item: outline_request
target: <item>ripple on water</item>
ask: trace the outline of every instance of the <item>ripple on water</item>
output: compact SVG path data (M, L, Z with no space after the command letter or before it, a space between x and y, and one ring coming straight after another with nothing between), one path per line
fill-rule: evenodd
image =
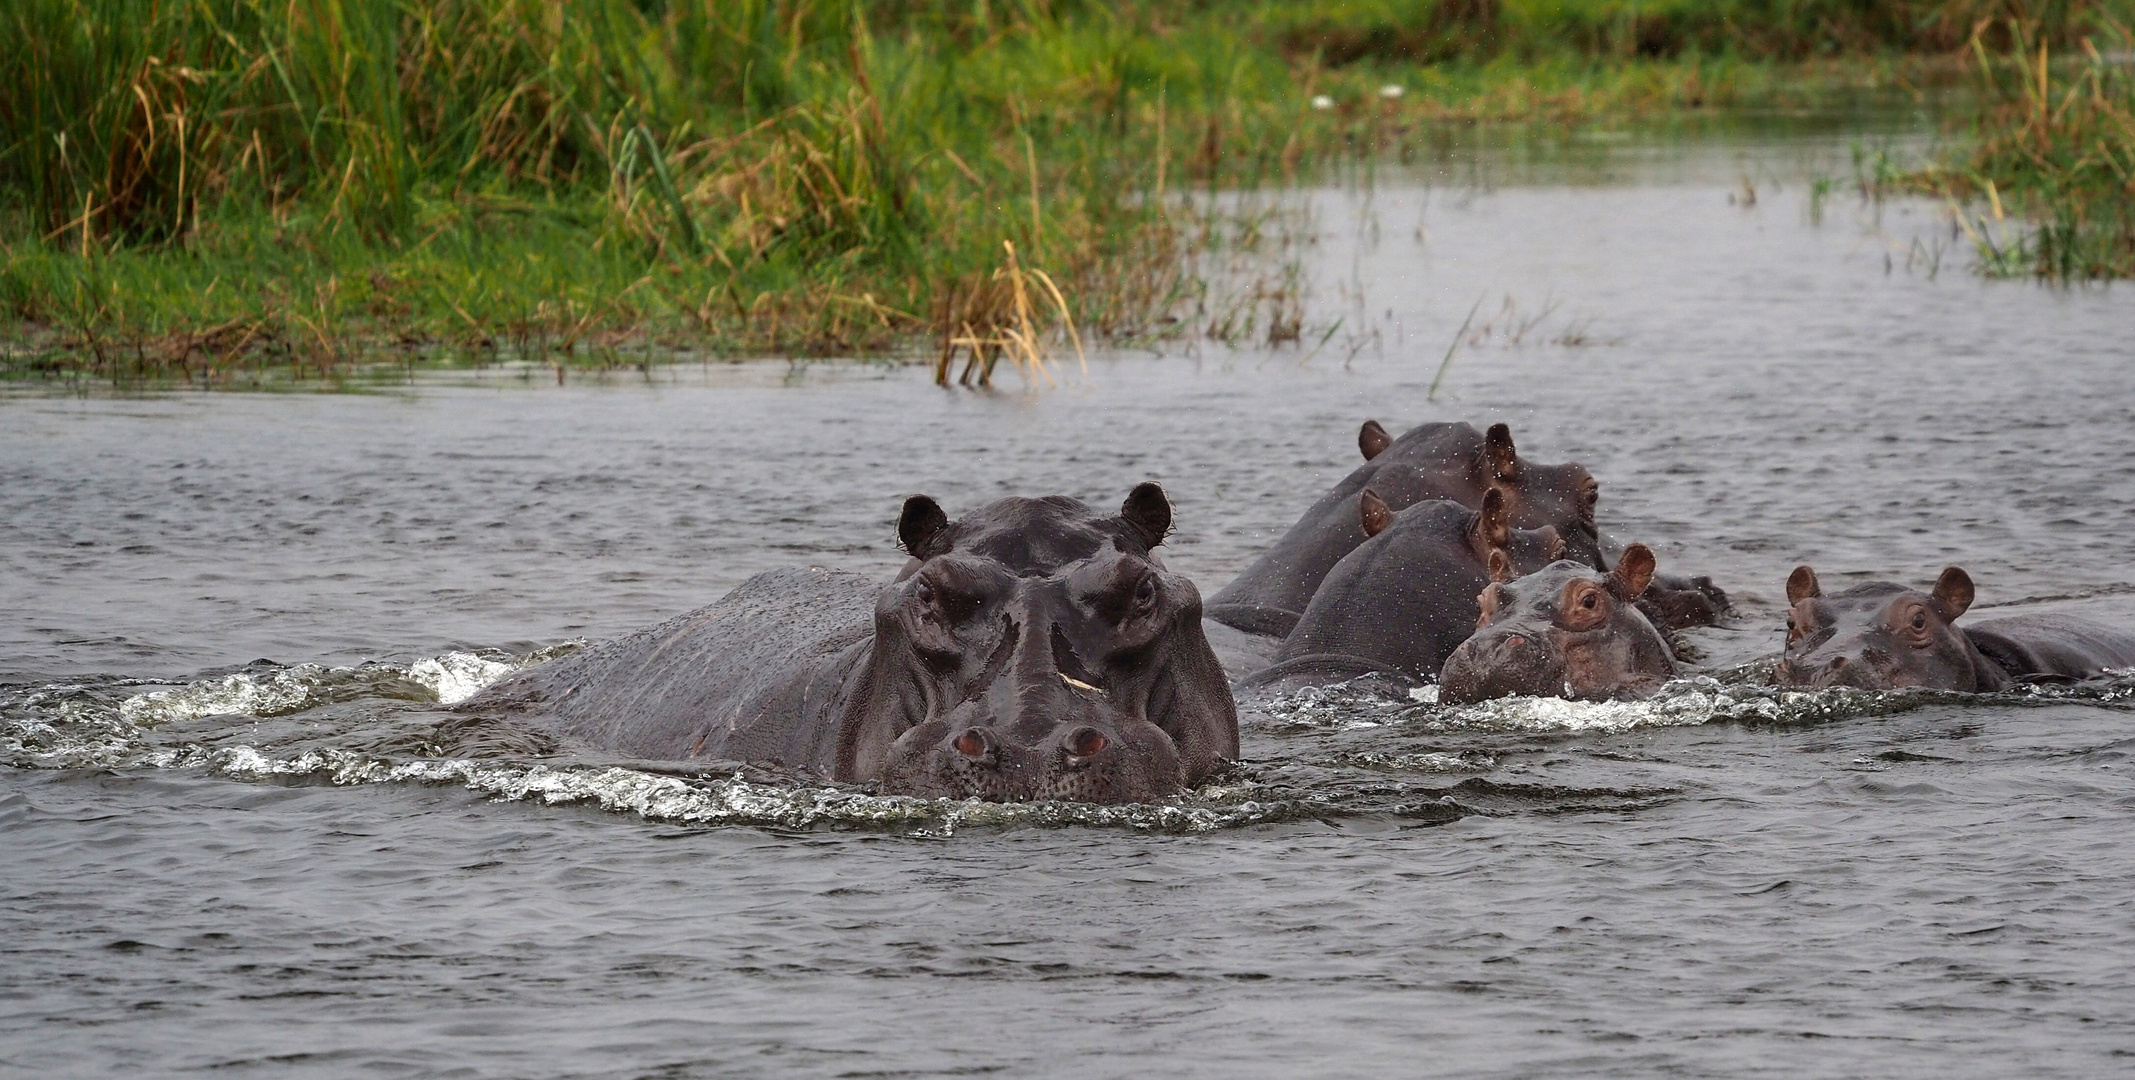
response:
M466 757L416 758L339 746L292 748L182 738L175 746L153 737L162 727L227 717L223 730L243 729L246 722L295 715L326 705L367 699L379 706L408 701L448 704L463 700L498 678L575 646L563 646L506 660L457 651L400 665L378 664L330 668L308 664L220 674L166 689L127 693L139 684L124 680L50 685L23 694L0 708L0 761L23 768L139 768L196 770L237 780L310 778L333 784L454 784L504 800L589 806L655 821L710 825L749 825L797 829L836 825L890 827L918 835L946 835L977 826L1091 826L1190 834L1312 815L1312 809L1295 802L1255 800L1248 789L1212 787L1166 803L1125 806L1056 802L1009 804L880 796L845 787L764 782L737 775L674 775L617 765ZM356 743L374 741L359 723L345 734Z
M1730 683L1704 676L1673 682L1651 700L1586 702L1549 698L1511 698L1460 707L1440 706L1427 691L1398 698L1364 684L1306 688L1246 701L1243 724L1275 743L1232 776L1159 804L1121 806L1055 802L1009 804L880 796L860 789L759 776L727 764L676 772L548 753L549 744L505 737L469 742L463 717L423 708L463 700L494 680L576 644L519 656L450 652L401 665L374 663L345 667L263 665L148 690L137 680L81 681L20 690L0 705L0 760L17 767L193 770L234 780L309 779L331 784L454 784L503 801L586 806L652 821L713 826L886 828L921 836L947 836L971 828L1086 826L1166 833L1197 833L1284 821L1378 815L1444 821L1466 814L1646 803L1668 791L1535 784L1491 776L1526 750L1512 739L1570 737L1724 723L1796 726L1895 714L1931 705L2087 703L2124 710L2135 696L2135 675L2081 686L2028 685L1995 695L1801 690ZM381 738L374 718L395 708L411 711L413 733ZM1451 787L1431 786L1430 777L1465 775ZM489 746L489 752L452 752L467 745ZM1314 753L1311 740L1340 741ZM1417 747L1419 735L1446 745Z

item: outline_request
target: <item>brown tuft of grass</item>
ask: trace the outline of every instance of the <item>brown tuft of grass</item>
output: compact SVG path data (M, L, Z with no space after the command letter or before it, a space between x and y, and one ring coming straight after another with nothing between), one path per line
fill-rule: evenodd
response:
M1074 348L1080 368L1087 374L1087 359L1066 298L1052 278L1041 270L1023 268L1012 242L1004 241L1005 263L988 275L968 279L941 293L934 321L941 342L934 370L937 385L950 386L950 372L960 351L966 360L955 382L963 386L990 386L997 362L1005 358L1018 369L1026 386L1058 385L1048 366L1049 316L1055 316Z

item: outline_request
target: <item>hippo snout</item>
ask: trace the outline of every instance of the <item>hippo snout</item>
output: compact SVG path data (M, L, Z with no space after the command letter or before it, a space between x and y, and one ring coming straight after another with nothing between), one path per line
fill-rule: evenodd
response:
M1079 771L1093 766L1113 745L1115 740L1094 726L1077 726L1060 739L1057 751L1060 767L1070 771Z
M1774 669L1774 681L1779 684L1821 689L1839 688L1880 689L1888 685L1888 679L1880 679L1871 664L1843 653L1784 658Z
M1028 787L1032 777L1043 768L1038 756L1004 737L1005 733L985 722L968 722L947 724L948 730L920 754L925 764L921 776L893 785L892 790L923 797L978 798L993 800L1015 799L1017 791Z
M1563 682L1560 663L1545 639L1524 630L1512 629L1500 632L1484 632L1471 637L1454 651L1441 672L1439 701L1449 704L1469 704L1500 697L1520 695L1544 696L1558 692Z
M974 726L965 729L946 741L944 749L959 755L971 764L991 768L998 764L998 744L990 729L982 726Z
M1112 803L1150 801L1185 784L1177 745L1161 730L1149 722L1099 713L1050 719L1027 718L1021 723L1001 724L984 717L967 716L916 735L925 739L904 759L911 764L887 776L884 789L919 797L998 801L1061 800Z

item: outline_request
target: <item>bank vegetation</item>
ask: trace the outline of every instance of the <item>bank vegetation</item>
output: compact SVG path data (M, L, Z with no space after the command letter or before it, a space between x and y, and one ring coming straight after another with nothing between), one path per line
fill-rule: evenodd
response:
M1218 197L1411 148L1449 126L1507 121L1559 125L1771 106L1813 107L1833 93L1977 66L1999 90L1973 160L1948 174L1953 199L1982 184L2041 220L2040 260L2126 270L2127 78L2105 43L2124 26L2128 0L1646 0L1391 0L1311 3L1235 0L12 0L0 14L0 348L9 371L222 377L268 365L328 372L393 356L613 363L690 351L712 355L918 353L975 382L1000 363L1042 363L1041 341L1083 343L1192 335L1279 342L1299 337L1297 288L1252 201ZM2038 76L2051 56L2085 57L2085 75ZM2118 235L2106 192L2122 182Z

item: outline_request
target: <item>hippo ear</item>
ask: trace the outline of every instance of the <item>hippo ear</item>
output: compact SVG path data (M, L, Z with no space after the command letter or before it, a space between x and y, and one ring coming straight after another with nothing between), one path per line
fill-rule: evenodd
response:
M1945 569L1938 579L1931 594L1931 599L1946 621L1955 619L1970 607L1975 597L1974 584L1965 570L1953 566Z
M1513 580L1517 576L1510 555L1502 547L1493 547L1488 553L1486 563L1488 578L1495 584Z
M1645 592L1652 579L1656 566L1656 559L1649 548L1639 543L1633 543L1624 550L1611 574L1611 581L1626 599L1636 599Z
M1485 493L1475 524L1476 536L1485 548L1501 548L1509 546L1511 540L1508 501L1502 489L1492 485Z
M1368 461L1374 459L1391 445L1393 438L1376 419L1368 419L1363 423L1358 436L1359 448L1364 459Z
M1584 523L1591 526L1596 523L1599 489L1599 482L1589 474L1584 477L1580 485L1580 498L1579 513Z
M1556 562L1564 556L1565 544L1553 525L1545 525L1535 532L1542 543L1545 562Z
M1379 495L1370 488L1366 488L1359 497L1359 509L1362 528L1368 538L1377 535L1388 527L1393 519L1393 512Z
M1790 575L1786 583L1786 594L1790 605L1797 604L1806 598L1821 596L1820 586L1815 573L1810 566L1803 564L1796 567Z
M936 502L926 495L914 495L907 499L903 507L898 525L899 543L907 553L917 558L925 558L935 553L931 548L945 532L949 523L945 514Z
M1521 467L1509 428L1505 423L1496 423L1488 429L1485 439L1485 457L1490 467L1492 479L1499 482L1514 483L1520 479Z
M1121 517L1145 542L1150 549L1160 546L1172 528L1173 512L1167 496L1159 484L1147 480L1131 490L1121 508Z

